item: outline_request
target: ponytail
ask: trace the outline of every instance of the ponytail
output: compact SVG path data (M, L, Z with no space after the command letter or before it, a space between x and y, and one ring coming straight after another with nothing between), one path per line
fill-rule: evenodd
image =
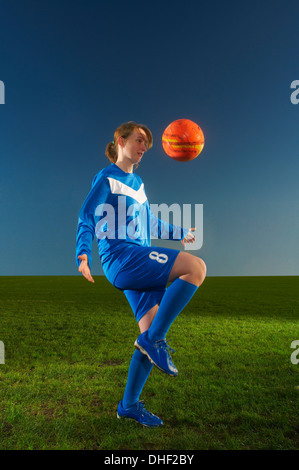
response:
M114 142L110 142L106 147L105 153L108 158L111 162L112 163L116 163L118 156L116 148Z

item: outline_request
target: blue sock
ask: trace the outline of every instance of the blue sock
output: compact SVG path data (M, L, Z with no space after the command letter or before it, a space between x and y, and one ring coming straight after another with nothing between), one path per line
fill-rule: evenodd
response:
M147 357L138 350L136 350L133 355L130 364L127 382L124 395L122 402L124 408L127 408L137 403L138 401L144 385L151 371L153 366L150 362Z
M148 331L148 339L151 341L157 341L165 338L170 327L174 320L187 304L190 300L198 288L199 287L181 279L177 278L167 289L163 297L155 317Z

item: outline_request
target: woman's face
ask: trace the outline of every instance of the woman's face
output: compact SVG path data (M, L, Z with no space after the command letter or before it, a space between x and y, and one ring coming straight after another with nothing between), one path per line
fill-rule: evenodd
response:
M141 160L148 147L148 143L146 133L141 129L134 129L133 133L125 140L122 140L123 145L120 143L123 152L123 156L127 158L134 164L138 164Z

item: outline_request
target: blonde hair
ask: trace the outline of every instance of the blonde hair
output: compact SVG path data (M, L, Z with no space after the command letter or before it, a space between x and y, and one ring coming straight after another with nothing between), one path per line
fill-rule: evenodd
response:
M147 137L148 143L148 149L152 148L153 143L153 139L152 134L148 127L142 124L138 124L133 121L128 121L130 122L124 123L117 128L114 133L114 141L109 143L106 147L105 153L108 158L112 163L116 163L118 156L118 138L122 136L125 140L132 134L135 129L142 129L145 133Z

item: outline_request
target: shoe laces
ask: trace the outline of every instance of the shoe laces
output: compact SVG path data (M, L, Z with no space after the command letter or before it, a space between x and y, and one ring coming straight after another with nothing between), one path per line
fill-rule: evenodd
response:
M157 343L161 343L161 346L159 346L165 349L166 348L169 350L173 353L175 353L175 350L169 346L168 341L167 343L166 339L161 340L157 341Z
M145 404L143 400L140 400L137 404L137 410L142 412L145 415L154 416L153 413L149 412L145 407Z

